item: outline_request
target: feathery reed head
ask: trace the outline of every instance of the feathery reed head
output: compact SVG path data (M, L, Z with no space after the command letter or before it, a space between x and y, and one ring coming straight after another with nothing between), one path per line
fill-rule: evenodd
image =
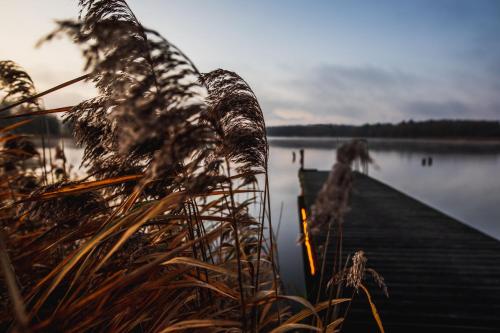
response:
M347 164L351 166L354 161L358 160L364 165L372 162L371 158L368 151L368 146L366 140L359 139L355 139L350 142L346 144L340 146L337 151L337 162Z
M81 47L89 75L85 77L97 87L98 95L79 104L64 116L71 123L76 140L84 146L83 164L88 167L86 180L48 181L45 161L41 161L42 177L23 168L13 168L31 183L32 190L23 192L19 188L7 189L11 174L0 173L2 195L12 195L10 202L23 204L0 207L1 222L7 235L7 252L0 248L1 255L10 259L16 275L8 287L19 292L21 306L13 316L7 301L0 303L0 325L35 331L111 331L115 332L196 330L217 331L270 331L288 318L278 301L280 288L272 242L268 253L263 233L270 192L263 192L267 202L261 202L262 221L249 216L249 206L257 201L252 196L241 202L240 194L255 195L255 174L267 171L268 149L263 114L256 97L246 82L234 72L219 70L201 75L189 59L176 47L156 32L143 27L124 0L81 0L79 20L58 21L59 28L44 40L49 40L63 33L68 35ZM65 162L64 152L56 150L56 159ZM288 298L306 304L316 316L310 304L295 297ZM0 295L5 299L6 289L1 286ZM292 320L301 321L302 312ZM29 319L16 322L17 317Z
M24 69L14 62L9 60L4 61L0 61L0 91L5 94L0 102L11 101L17 101L35 95L36 91L34 84L31 78ZM40 101L36 99L25 103L24 106L31 109L40 109Z
M267 170L268 148L264 118L261 108L255 95L247 83L235 72L219 69L202 75L200 80L208 90L207 102L209 107L205 115L206 120L212 127L218 135L220 142L220 154L236 164L241 172L247 172L253 169L261 171Z
M347 286L350 286L356 289L358 289L364 278L365 272L365 268L367 260L365 256L363 251L357 251L352 258L352 266L348 268L347 277Z
M349 209L349 199L353 181L352 164L356 161L360 161L363 167L366 168L368 164L372 162L367 146L366 141L356 139L340 146L337 150L337 160L332 169L325 183L320 191L312 208L312 222L316 233L319 227L325 225L332 219L340 221Z
M177 48L156 32L143 27L132 12L124 0L107 1L81 1L80 21L61 21L57 30L45 39L49 40L62 32L69 34L82 48L87 63L86 67L91 73L90 79L99 90L99 96L81 103L72 110L67 118L73 125L78 142L85 146L84 163L93 175L99 178L122 175L128 172L146 172L149 184L153 187L160 179L164 187L175 186L175 179L183 174L191 173L194 167L200 166L191 162L197 152L211 150L212 133L206 126L199 122L200 114L204 112L203 89L197 82L199 73L190 60ZM192 169L184 170L187 165Z

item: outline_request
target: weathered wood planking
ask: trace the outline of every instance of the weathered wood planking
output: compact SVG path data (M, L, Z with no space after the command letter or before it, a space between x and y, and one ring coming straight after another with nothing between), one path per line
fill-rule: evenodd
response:
M368 259L367 267L373 268L383 276L389 288L390 298L386 298L373 282L368 285L387 332L500 332L500 242L373 178L356 172L351 200L351 210L345 217L343 238L344 258L360 249L364 250ZM377 332L365 295L358 293L355 298L343 331L348 332ZM304 206L308 213L329 172L305 169L298 172L303 193L299 199L299 207ZM304 257L308 295L311 301L315 300L315 286L318 274L310 276L306 253ZM314 252L325 240L325 233L309 236ZM328 250L328 258L334 258L334 241ZM350 297L352 291L344 290L344 297ZM331 269L333 265L330 259L327 266Z

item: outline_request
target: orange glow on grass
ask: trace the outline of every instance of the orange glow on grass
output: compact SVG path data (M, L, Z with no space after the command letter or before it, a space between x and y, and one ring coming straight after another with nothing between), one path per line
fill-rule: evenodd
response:
M301 208L302 226L303 228L304 240L307 252L309 264L310 266L310 271L311 275L315 275L315 267L312 252L312 250L309 238L307 223L307 219L306 212L304 208Z

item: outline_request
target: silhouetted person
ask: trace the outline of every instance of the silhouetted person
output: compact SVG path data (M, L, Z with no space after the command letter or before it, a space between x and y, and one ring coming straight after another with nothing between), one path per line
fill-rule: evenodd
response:
M428 157L427 163L430 167L431 165L432 167L433 161L432 157Z
M422 158L421 164L423 164L421 165L425 167L426 166L426 162L427 162L426 158Z
M292 163L295 163L296 159L296 155L295 151L292 151Z
M304 149L300 149L300 168L303 169L304 169Z

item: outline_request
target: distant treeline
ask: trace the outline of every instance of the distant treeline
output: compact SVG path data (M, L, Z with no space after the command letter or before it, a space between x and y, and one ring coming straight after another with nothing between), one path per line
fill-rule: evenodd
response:
M269 136L282 136L289 137L293 136L306 137L370 137L393 138L500 138L500 121L446 120L431 120L427 121L407 121L396 124L385 123L367 124L358 126L350 125L321 124L315 125L300 125L278 126L268 127L267 131Z
M58 136L61 134L62 128L61 122L55 117L50 115L43 115L39 116L34 116L30 117L31 120L32 121L12 131L12 133L38 135L44 134L42 135ZM0 119L0 129L13 124L29 118L23 117L22 118ZM6 112L0 114L0 117L10 115Z

